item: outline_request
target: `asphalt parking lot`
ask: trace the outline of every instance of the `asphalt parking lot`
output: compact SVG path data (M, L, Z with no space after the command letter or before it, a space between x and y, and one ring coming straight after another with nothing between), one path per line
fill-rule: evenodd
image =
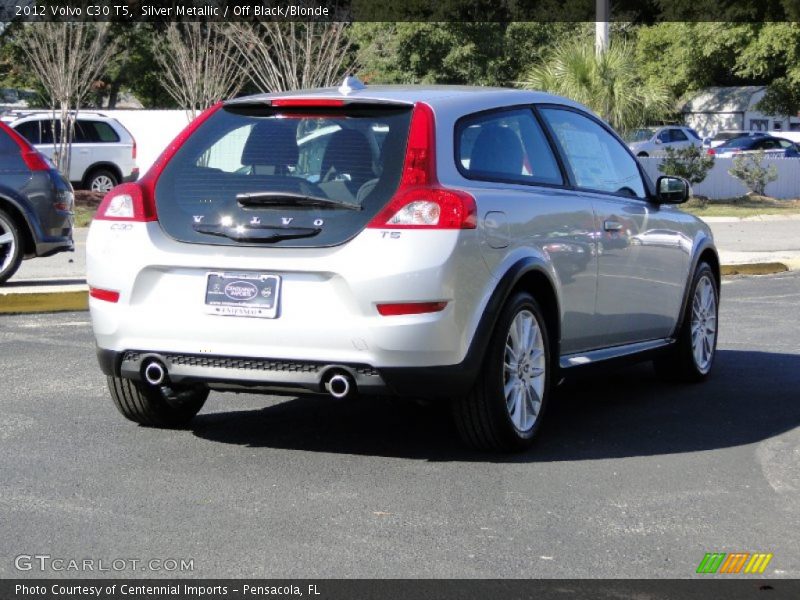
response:
M796 323L800 301L800 272L725 280L723 288L719 354L712 378L703 385L685 386L659 382L647 364L561 386L534 451L509 458L464 450L445 412L386 401L345 401L214 394L189 430L149 430L124 421L112 405L96 363L87 312L0 317L0 450L0 577L96 576L100 573L17 571L15 556L41 554L68 559L192 559L191 572L111 571L116 576L269 577L510 577L691 577L706 552L772 552L767 577L800 577L800 326Z

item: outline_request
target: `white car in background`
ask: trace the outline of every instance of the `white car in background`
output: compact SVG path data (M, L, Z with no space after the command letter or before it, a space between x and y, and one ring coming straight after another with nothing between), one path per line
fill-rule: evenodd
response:
M666 148L682 149L691 146L702 146L702 141L697 132L690 128L682 126L666 126L657 128L653 127L641 128L632 131L625 139L632 152L639 157L645 157L665 154Z
M105 193L120 183L136 181L140 172L136 162L136 143L130 132L115 119L99 113L81 112L76 119L68 178L74 187ZM12 120L7 120L7 124L31 142L38 151L53 159L55 154L52 115L49 111L20 113ZM55 121L56 141L60 134L60 122Z

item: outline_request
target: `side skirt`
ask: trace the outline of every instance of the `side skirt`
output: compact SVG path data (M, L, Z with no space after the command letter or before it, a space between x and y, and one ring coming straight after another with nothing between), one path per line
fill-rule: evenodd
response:
M587 371L593 368L604 368L646 361L671 348L676 341L672 338L652 340L560 356L559 364L562 376L569 376L575 373Z

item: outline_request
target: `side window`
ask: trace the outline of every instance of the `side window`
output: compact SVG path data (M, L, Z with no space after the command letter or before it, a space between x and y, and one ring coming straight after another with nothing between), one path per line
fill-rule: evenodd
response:
M93 134L94 132L90 123L82 121L76 121L74 125L73 139L73 143L91 143L96 141Z
M528 184L533 183L562 184L563 180L555 157L541 128L531 110L520 109L477 115L463 119L457 124L456 135L457 167L467 177L473 179L500 180Z
M50 119L40 120L41 138L41 144L54 144L53 127L53 123ZM60 132L60 122L56 122L57 131Z
M670 129L671 142L676 142L687 141L688 139L684 132L679 129Z
M39 121L29 121L16 126L15 130L33 144L40 144Z
M662 143L667 143L671 141L670 137L669 130L665 129L661 131L660 131L657 137L659 141L664 142Z
M201 154L197 161L195 166L231 173L238 172L242 173L249 172L248 168L243 165L241 157L244 146L253 128L250 123L242 127L237 128L227 133Z
M100 121L86 121L82 123L86 129L91 129L92 137L93 141L104 143L115 143L121 141L118 135L108 123Z
M594 120L573 111L554 108L545 108L540 111L553 131L574 175L577 186L586 189L644 198L646 193L643 181L636 162L619 141Z

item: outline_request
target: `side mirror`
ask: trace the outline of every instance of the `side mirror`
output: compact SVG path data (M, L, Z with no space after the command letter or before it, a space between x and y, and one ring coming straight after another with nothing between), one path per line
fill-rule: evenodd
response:
M663 142L661 138L659 137L658 137L654 140L655 144L662 144Z
M657 195L657 201L661 203L675 204L679 204L687 201L690 195L690 185L688 181L680 177L668 176L662 176L657 179L656 185Z

